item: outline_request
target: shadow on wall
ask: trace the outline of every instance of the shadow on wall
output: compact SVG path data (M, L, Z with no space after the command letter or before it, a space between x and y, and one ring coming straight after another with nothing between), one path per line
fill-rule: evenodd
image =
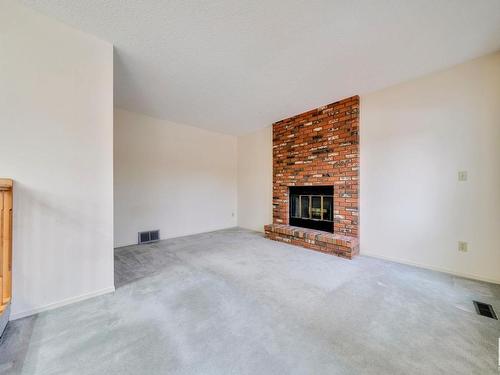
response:
M67 196L49 191L38 190L16 180L14 192L13 233L13 314L32 310L65 298L75 297L75 290L80 294L94 285L97 274L92 252L88 251L110 234L103 231L107 226L96 219L101 216L95 213L100 209L88 202L80 195Z

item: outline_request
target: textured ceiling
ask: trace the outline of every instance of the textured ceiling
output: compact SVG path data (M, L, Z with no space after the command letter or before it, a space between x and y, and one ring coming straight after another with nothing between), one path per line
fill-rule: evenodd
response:
M362 94L432 72L496 50L500 49L500 0L289 0L245 1L223 0L114 0L24 0L27 5L77 28L115 44L115 102L117 106L161 118L231 134L242 134L268 125L277 120L356 94Z

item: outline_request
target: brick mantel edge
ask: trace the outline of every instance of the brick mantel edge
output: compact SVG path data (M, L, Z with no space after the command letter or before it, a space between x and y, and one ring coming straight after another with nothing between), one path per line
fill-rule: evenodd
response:
M350 258L357 253L359 238L359 97L355 96L273 123L273 225L265 226L266 236L272 239L293 243L301 246ZM313 232L319 232L306 229L287 231L288 224L288 194L289 186L334 185L334 234L320 232L322 240L332 237L331 242L315 241ZM323 244L338 242L336 237L342 238L347 247L338 251ZM305 238L295 237L291 233L301 233ZM353 239L345 242L345 237Z

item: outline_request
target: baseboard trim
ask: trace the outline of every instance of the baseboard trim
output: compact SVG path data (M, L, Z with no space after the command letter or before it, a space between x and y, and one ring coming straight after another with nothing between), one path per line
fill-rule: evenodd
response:
M361 251L360 255L389 261L399 263L416 267L444 273L464 278L485 282L496 284L500 284L500 280L488 278L473 274L463 273L440 267L420 263L398 258L389 257L367 252Z
M111 286L103 289L88 293L83 294L75 297L71 297L60 301L48 304L32 309L14 313L10 317L10 321L16 320L22 318L40 313L46 311L52 310L61 307L95 297L106 294L111 293L115 291L115 287Z
M234 226L216 228L211 230L199 232L192 232L194 233L189 232L185 234L176 235L170 236L161 236L160 241L175 239L197 235L210 233L220 231L237 228L239 227L237 225L233 225ZM118 249L124 247L140 245L136 242L131 243L127 244L116 244L114 245L114 249ZM161 229L160 232L161 234Z

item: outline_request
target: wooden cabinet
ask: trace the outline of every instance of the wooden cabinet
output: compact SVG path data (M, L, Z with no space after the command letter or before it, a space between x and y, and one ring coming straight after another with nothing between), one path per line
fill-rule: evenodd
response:
M12 222L13 194L13 181L9 179L0 179L0 315L9 307L12 295Z

